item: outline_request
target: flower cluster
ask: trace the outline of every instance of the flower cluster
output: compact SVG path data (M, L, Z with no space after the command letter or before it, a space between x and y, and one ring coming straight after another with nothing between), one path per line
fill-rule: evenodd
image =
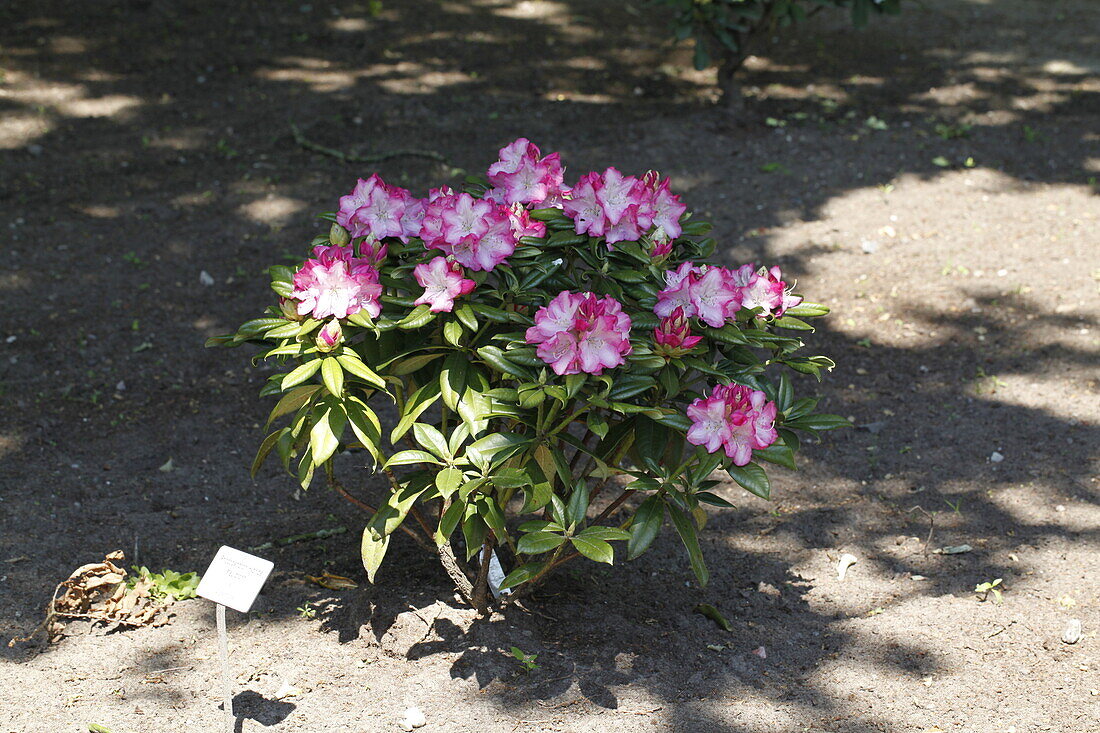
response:
M340 198L335 220L347 230L353 238L368 236L378 240L388 237L399 237L402 242L419 235L424 209L424 202L414 196L406 189L387 184L375 173L368 179L360 179L350 194Z
M459 263L474 270L487 271L492 270L514 252L517 241L509 208L491 201L476 199L468 193L444 193L426 203L420 235L427 249L436 248L451 256Z
M561 205L563 189L564 170L561 165L559 153L554 153L543 157L539 148L525 138L520 138L499 150L499 160L488 167L488 181L494 187L486 194L486 198L506 204L526 204L536 208L546 208Z
M414 305L428 304L430 312L450 312L454 309L454 298L472 292L476 285L474 281L464 277L464 271L459 263L438 255L429 262L419 264L414 267L413 274L417 283L426 290L414 303Z
M708 397L695 399L688 407L686 412L692 424L685 437L689 443L703 446L711 454L722 448L735 465L744 466L752 460L752 450L766 448L777 440L778 434L774 426L777 410L775 403L767 400L764 392L740 385L719 385L714 388Z
M355 257L352 247L320 246L313 249L314 258L308 259L294 276L291 298L297 301L297 314L309 315L318 320L330 317L343 318L363 310L373 318L378 316L381 310L379 298L382 292L378 272L369 259Z
M801 297L790 295L778 267L756 269L750 263L736 270L713 266L699 266L686 261L678 269L666 271L666 287L660 291L654 311L658 316L668 317L679 308L686 317L697 317L711 327L720 327L728 320L733 319L741 308L761 308L760 316L781 316L785 311L801 302Z
M631 319L622 311L620 303L611 296L599 298L592 293L573 293L563 290L546 306L539 309L534 316L535 325L526 330L526 343L538 345L537 355L559 375L582 373L598 375L606 368L616 367L624 363L624 356L631 352L629 337Z
M608 245L621 241L637 240L654 228L653 237L655 241L666 241L680 236L682 229L679 221L686 208L677 195L671 193L668 179L662 179L654 170L639 178L624 176L612 166L601 174L593 172L583 175L562 203L563 210L574 220L576 233L604 238Z

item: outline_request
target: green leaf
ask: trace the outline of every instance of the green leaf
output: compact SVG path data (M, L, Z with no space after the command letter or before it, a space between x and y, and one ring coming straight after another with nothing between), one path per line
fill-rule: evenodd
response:
M566 520L571 525L577 525L584 521L589 505L589 489L585 481L581 480L575 486L570 496L568 504L566 508Z
M792 470L797 470L797 466L795 462L793 450L787 445L780 443L776 443L766 448L753 451L754 457L768 462L788 468Z
M343 402L352 429L357 439L370 453L376 462L380 463L384 460L381 454L381 426L377 415L365 403L354 397Z
M477 454L487 462L501 461L513 454L522 447L530 443L531 437L509 433L493 433L472 443L467 449L467 456L474 458L471 454Z
M784 425L789 428L796 428L805 430L822 431L848 427L852 427L852 423L848 419L838 415L828 414L813 414L793 420L784 421Z
M576 536L591 539L596 539L606 541L628 541L631 537L631 533L626 530L617 527L601 526L590 526L582 531Z
M418 444L441 459L447 460L451 458L446 439L438 429L431 425L423 423L414 423L413 428L414 438Z
M630 528L630 537L627 547L627 559L633 559L645 552L660 532L664 514L664 505L659 496L649 496L639 507L632 521Z
M495 498L488 495L483 494L477 497L476 504L478 513L489 527L496 533L498 539L502 541L507 537L507 530L504 516Z
M478 514L475 506L469 505L467 509L467 515L462 524L463 535L466 547L466 560L468 561L481 551L484 541L489 529L485 522Z
M699 613L712 620L720 627L724 630L728 632L732 631L732 627L728 620L713 606L709 604L698 604L693 609L693 613Z
M369 526L364 529L361 545L361 557L370 582L374 583L377 571L385 556L389 542L389 535L382 537L376 537Z
M292 389L280 399L270 414L264 428L269 426L276 420L304 406L316 393L320 389L320 385L304 385Z
M777 389L776 404L779 412L783 412L792 405L794 395L793 388L789 375L785 373L780 376L779 384Z
M298 385L313 377L321 367L321 359L315 359L306 362L299 366L283 377L281 384L282 389L285 390Z
M525 535L520 538L517 544L517 550L521 553L531 555L541 554L555 549L565 542L566 538L563 535L545 531L537 531Z
M757 464L751 462L744 466L729 465L726 470L735 481L751 493L770 501L770 482L763 468Z
M473 310L470 305L464 303L453 310L455 315L462 324L472 332L478 331L478 322Z
M417 306L405 317L396 324L398 328L404 330L409 330L418 329L428 324L435 318L435 314L430 311L430 307L426 304L422 304Z
M587 416L586 423L591 432L601 439L605 438L608 433L609 427L605 417L598 412L590 411Z
M346 351L335 358L340 365L350 374L364 381L379 390L386 391L387 385L384 379L369 367L357 356L352 353Z
M439 526L435 534L434 538L438 547L442 547L447 542L465 513L465 504L459 501L455 501L446 510L440 520Z
M418 417L440 398L440 386L438 381L434 380L425 384L413 393L406 402L402 411L402 416L398 423L391 432L390 439L394 446L412 427Z
M344 411L339 406L335 405L328 408L317 422L313 425L310 435L310 444L312 452L312 459L315 466L320 465L329 459L339 446L339 439L343 432L346 424L346 417Z
M269 454L278 442L282 435L290 429L283 428L274 432L267 436L260 446L251 467L250 472L251 477L254 478L263 464Z
M704 562L694 523L682 510L673 503L666 503L670 517L688 552L691 566L701 586L705 586L709 578L709 573Z
M775 319L774 324L775 326L792 330L807 331L815 331L815 327L797 318L785 315L785 316Z
M614 556L614 551L611 545L607 542L603 540L586 537L582 535L571 537L570 541L577 550L583 555L594 561L613 564Z
M406 355L400 358L392 359L389 363L388 373L394 376L402 376L416 372L429 363L434 360L442 357L443 353L425 353L427 354ZM380 369L384 367L379 366Z
M440 470L435 477L435 484L441 496L448 499L459 487L464 479L464 475L459 469L452 467L447 467Z
M532 482L531 476L526 468L507 467L498 469L491 477L492 483L499 488L510 489L515 489L530 485Z
M785 315L800 317L820 317L826 315L830 312L830 308L823 304L804 302L785 310Z
M542 570L545 564L541 562L530 562L516 568L507 575L501 583L500 588L502 590L512 588L530 580L538 575Z
M456 321L448 321L444 324L443 331L444 337L446 341L456 347L460 346L460 342L463 332L463 328L460 322Z
M338 398L342 396L344 379L342 367L336 358L330 357L322 358L321 372L323 381L325 386L332 395Z
M467 372L469 365L466 355L460 352L456 352L451 354L445 359L439 379L442 397L445 405L452 410L457 410L460 398L467 388Z
M422 464L423 463L436 465L440 465L440 461L434 456L426 451L409 449L401 451L394 454L386 461L385 468L391 468L397 466Z
M507 359L499 348L492 346L485 346L478 349L477 353L482 360L495 371L528 381L535 381L535 376L530 369L521 366Z

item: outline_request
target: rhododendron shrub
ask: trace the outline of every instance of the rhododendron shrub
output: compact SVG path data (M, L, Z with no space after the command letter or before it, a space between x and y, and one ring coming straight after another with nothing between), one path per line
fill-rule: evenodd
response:
M521 596L574 556L611 564L617 556L633 559L648 549L668 517L701 584L708 578L697 535L708 507L730 507L718 470L758 497L771 497L766 463L792 468L801 437L848 424L840 417L815 413L816 398L795 398L791 372L819 377L833 362L800 353L812 319L827 314L826 306L805 302L781 269L749 263L733 268L706 262L715 247L708 225L692 218L668 181L653 171L637 177L613 168L581 175L569 186L560 158L522 138L503 148L484 178L469 178L464 190L437 188L421 198L374 175L354 185L298 267L272 266L271 285L279 299L265 314L210 344L260 344L259 357L280 366L261 393L278 398L268 425L282 423L262 441L252 473L272 454L307 488L320 473L335 492L372 513L361 538L364 565L373 582L395 532L407 533L437 553L462 596L484 611L491 593ZM384 485L379 499L338 479L333 459L342 452L358 452ZM494 554L508 571L502 583L490 585L487 571Z

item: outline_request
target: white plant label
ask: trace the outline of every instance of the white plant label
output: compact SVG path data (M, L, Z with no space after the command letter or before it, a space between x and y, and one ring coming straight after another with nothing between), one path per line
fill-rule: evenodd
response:
M501 590L500 586L506 576L503 570L496 552L492 550L490 560L487 580L494 597L499 598L502 594L507 595L511 593L511 588L507 589Z
M247 614L274 567L272 562L227 546L221 546L207 570L203 575L196 591L197 595L240 612Z

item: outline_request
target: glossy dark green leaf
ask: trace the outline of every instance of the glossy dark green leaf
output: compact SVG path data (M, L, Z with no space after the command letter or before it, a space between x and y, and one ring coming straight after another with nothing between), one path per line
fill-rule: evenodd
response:
M770 500L770 482L764 469L757 464L751 462L744 466L729 465L726 470L735 481L751 493L764 499Z

